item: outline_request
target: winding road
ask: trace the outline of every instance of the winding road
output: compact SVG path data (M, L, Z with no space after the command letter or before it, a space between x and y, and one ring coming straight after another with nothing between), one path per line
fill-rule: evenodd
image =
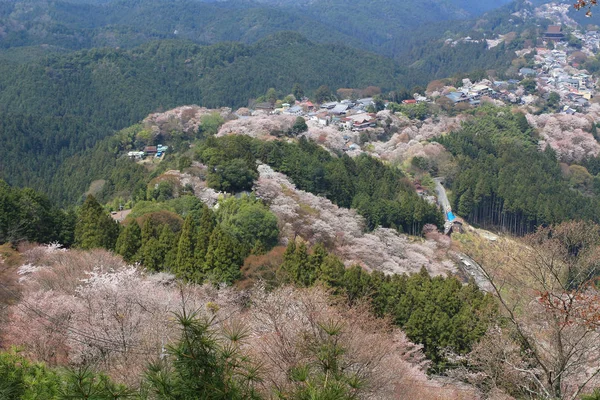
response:
M468 276L472 277L481 291L492 292L492 287L483 270L479 264L467 255L457 251L457 255L460 260L458 264L460 269ZM434 178L436 185L436 192L439 205L442 207L446 224L452 224L448 220L447 211L450 207L450 205L445 189L442 184L444 177Z

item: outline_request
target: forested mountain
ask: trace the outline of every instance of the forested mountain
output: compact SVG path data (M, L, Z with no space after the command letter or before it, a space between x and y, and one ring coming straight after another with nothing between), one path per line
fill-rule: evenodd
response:
M321 2L253 1L237 0L210 2L191 0L134 0L81 1L69 0L47 1L43 0L15 1L1 0L0 5L0 48L47 45L74 50L102 46L132 47L153 39L181 38L211 45L221 41L239 41L250 43L277 32L287 30L296 31L315 41L331 43L342 43L396 57L427 39L440 39L447 31L455 33L471 27L472 23L464 25L455 22L447 26L434 24L439 21L466 20L505 3L477 2L468 1L422 2L407 0L396 2L377 1L373 2L359 1L351 3L335 0Z
M380 46L397 38L410 37L414 35L414 29L425 26L430 29L434 28L436 22L470 19L476 17L485 12L510 2L510 0L492 1L451 0L437 1L430 0L418 2L407 0L394 1L378 0L367 1L363 0L348 2L344 0L326 0L317 2L310 0L297 1L287 0L256 0L261 3L298 10L315 19L353 37L362 37L365 42Z
M223 41L254 42L278 31L291 30L307 35L310 39L331 42L346 42L358 44L359 42L301 14L293 14L267 6L239 3L227 3L211 4L190 0L179 0L109 1L102 4L67 1L0 2L0 34L3 38L0 47L4 48L45 44L74 50L86 48L107 46L132 47L154 39L177 38L187 39L203 44L212 44Z
M227 43L206 47L181 41L163 41L150 43L130 50L118 49L89 50L53 57L26 65L0 64L0 71L0 142L3 148L3 156L0 160L0 173L9 183L21 186L32 186L48 191L54 199L62 199L61 183L52 182L53 174L65 158L92 146L99 140L124 127L134 124L156 109L194 103L211 107L229 106L236 107L247 105L248 99L264 94L270 86L286 93L298 82L308 94L324 83L332 88L378 86L388 89L410 85L420 81L389 59L341 46L317 45L296 34L282 33L250 45Z

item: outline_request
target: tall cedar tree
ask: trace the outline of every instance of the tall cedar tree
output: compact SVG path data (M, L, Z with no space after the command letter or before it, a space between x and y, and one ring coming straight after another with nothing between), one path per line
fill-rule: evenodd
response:
M141 241L142 247L146 246L146 245L150 238L155 237L156 235L155 228L150 218L147 218L144 223L142 228L141 237Z
M153 264L153 250L150 249L150 240L156 237L156 231L154 226L150 218L147 218L144 222L142 227L141 234L141 246L139 252L139 259L140 263L148 268L150 264Z
M217 226L213 231L210 240L209 246L206 257L205 268L207 277L214 283L232 283L241 276L240 268L243 263L243 259L238 251L239 247L232 237Z
M196 241L196 232L195 220L191 214L186 217L181 233L178 245L177 260L177 273L181 278L192 279L194 275L195 264L194 249Z
M175 271L176 261L177 259L178 241L177 235L172 231L168 224L163 224L162 227L159 238L159 246L161 250L161 254L162 258L161 268L166 270Z
M206 259L206 255L209 247L211 236L215 227L215 218L211 209L204 205L202 209L202 213L198 230L197 235L196 245L194 250L195 254L196 265L198 266L198 270L201 270L204 265Z
M153 236L148 239L145 245L142 249L141 253L141 257L143 260L143 265L147 268L154 271L160 271L164 257L159 241Z
M290 241L284 255L284 261L282 268L286 273L289 280L297 285L306 287L314 283L315 277L315 269L314 269L305 243L300 243L298 246L294 241Z
M142 232L138 223L134 220L123 229L117 240L115 248L116 253L120 254L126 262L132 262L137 261L139 254L138 254L142 244Z
M78 247L83 249L102 248L113 250L119 233L119 228L118 223L111 218L93 196L89 195L80 210L78 219L75 230L75 240Z

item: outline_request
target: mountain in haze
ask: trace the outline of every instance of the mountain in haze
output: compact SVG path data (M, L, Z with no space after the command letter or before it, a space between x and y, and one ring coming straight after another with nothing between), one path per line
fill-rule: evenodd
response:
M177 0L0 0L0 48L27 46L46 44L73 50L100 46L131 47L151 40L178 37L205 44L212 44L222 41L239 41L251 43L279 31L296 31L316 42L341 43L394 57L409 47L411 42L421 36L440 35L452 26L436 26L435 22L468 19L506 3L509 0L476 2L471 0L418 2L414 0L388 2L383 0L349 2L341 0L308 1L266 0L251 1L241 0L215 1Z

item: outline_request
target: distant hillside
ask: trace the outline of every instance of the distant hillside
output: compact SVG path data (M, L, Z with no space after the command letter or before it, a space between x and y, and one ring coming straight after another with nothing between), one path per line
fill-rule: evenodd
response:
M239 41L251 43L279 31L296 31L314 41L332 43L342 43L396 57L424 35L438 38L453 26L437 26L435 22L472 18L508 2L508 0L475 2L470 0L434 1L419 2L415 0L389 1L379 0L371 1L361 0L350 2L339 0L310 1L266 0L253 1L239 0L208 2L193 0L0 0L0 48L46 45L62 47L73 50L102 46L121 47L132 47L155 39L182 38L205 44L212 44L222 41Z
M151 40L169 38L183 38L203 44L212 44L223 41L239 41L250 43L277 32L289 30L301 33L313 40L348 42L357 44L361 42L337 32L333 29L298 13L291 14L283 10L258 4L228 3L209 4L192 0L131 0L87 1L65 0L61 1L23 0L12 1L0 0L0 48L6 48L47 44L74 50L101 46L122 47L133 47Z
M341 46L317 45L296 34L281 33L252 45L227 43L206 47L180 41L165 41L153 42L130 50L94 49L58 56L25 65L0 64L0 145L3 149L0 165L0 176L12 184L23 186L28 185L48 191L53 198L61 200L81 194L81 186L66 192L67 182L52 182L54 172L66 158L94 145L97 141L117 130L137 122L156 109L194 103L211 107L229 106L236 107L247 105L248 99L263 95L270 86L287 93L296 82L309 94L324 83L334 90L340 87L364 87L373 85L388 89L411 85L415 82L423 83L389 59Z

